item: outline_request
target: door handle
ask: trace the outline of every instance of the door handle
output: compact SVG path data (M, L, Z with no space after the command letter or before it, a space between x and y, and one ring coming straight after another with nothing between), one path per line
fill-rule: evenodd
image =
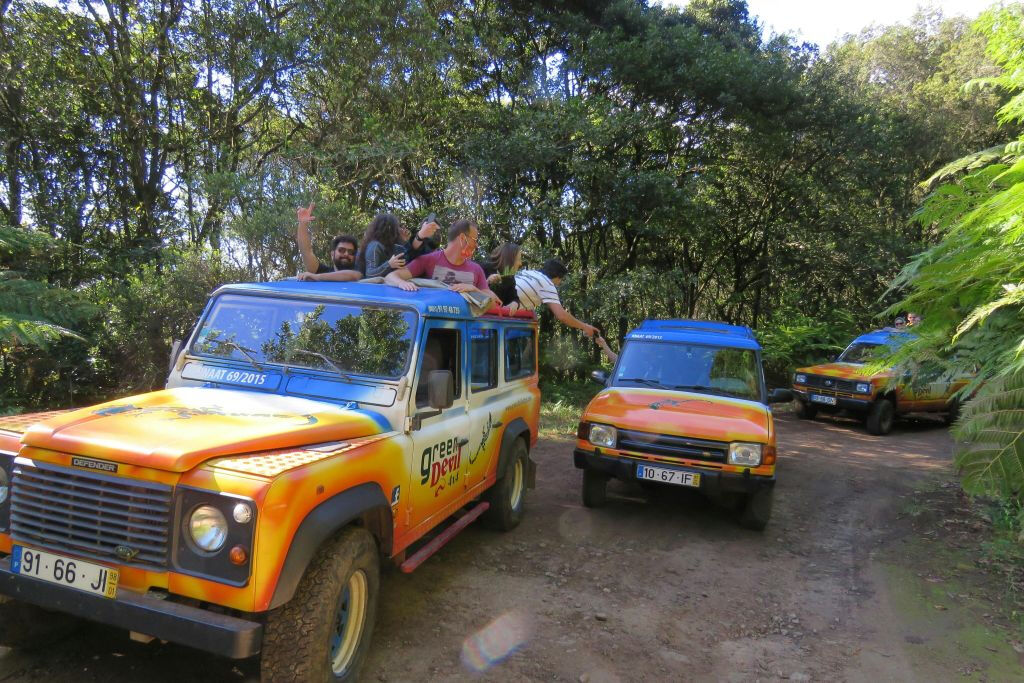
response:
M469 438L467 437L465 438L460 438L457 440L457 444L459 447L467 445L469 442Z
M503 425L503 421L500 421L492 423L492 428L499 428Z

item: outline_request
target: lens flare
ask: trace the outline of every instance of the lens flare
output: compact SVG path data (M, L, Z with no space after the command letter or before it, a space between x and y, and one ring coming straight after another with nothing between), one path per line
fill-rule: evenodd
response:
M462 663L471 670L482 672L501 661L525 643L528 635L529 626L525 617L515 612L509 612L500 616L464 641L461 654Z

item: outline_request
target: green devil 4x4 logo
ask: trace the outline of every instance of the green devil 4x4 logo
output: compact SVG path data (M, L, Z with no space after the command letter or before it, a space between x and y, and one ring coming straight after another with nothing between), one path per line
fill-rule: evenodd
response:
M461 463L461 446L459 438L453 437L425 448L421 455L421 485L428 485L432 488L436 487L435 496L444 488L446 481L448 485L454 484L458 479L459 470Z

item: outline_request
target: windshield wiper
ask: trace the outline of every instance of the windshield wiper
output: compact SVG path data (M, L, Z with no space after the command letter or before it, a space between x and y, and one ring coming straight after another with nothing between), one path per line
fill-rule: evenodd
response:
M227 346L240 351L253 366L258 370L262 372L263 368L256 360L252 354L256 353L255 351L239 344L231 340L213 340L211 341L219 346Z
M645 384L653 386L657 388L665 389L669 389L669 387L658 381L646 378L623 378L616 381L623 382L633 382Z
M331 368L345 380L350 381L351 377L342 370L333 359L321 353L304 349L292 349L292 355L298 354L314 356L328 364Z

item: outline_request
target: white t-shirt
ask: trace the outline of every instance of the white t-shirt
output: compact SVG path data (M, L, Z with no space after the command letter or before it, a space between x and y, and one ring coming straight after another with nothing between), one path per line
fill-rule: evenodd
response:
M537 309L541 304L560 303L560 299L556 288L551 279L540 271L532 270L522 270L515 275L517 293L520 302L524 308L531 311Z

